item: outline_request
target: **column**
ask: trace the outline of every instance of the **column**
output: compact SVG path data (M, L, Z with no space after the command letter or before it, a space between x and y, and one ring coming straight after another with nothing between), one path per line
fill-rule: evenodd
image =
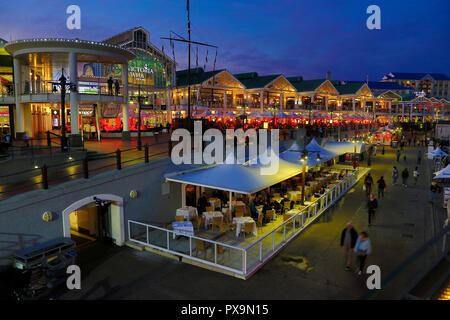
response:
M284 110L284 95L282 92L280 95L280 110Z
M353 112L356 112L356 105L354 97L352 100L352 104Z
M224 103L224 110L228 109L227 108L227 92L228 91L224 90L224 95L223 99Z
M262 90L260 93L260 111L263 112L264 110L264 105L263 101L264 97L264 93Z
M20 103L21 83L21 77L20 62L18 58L13 58L14 74L14 82L15 106L16 112L15 119L15 123L16 139L22 139L25 132L24 106L25 105Z
M74 147L78 147L82 145L81 135L79 131L79 123L78 100L78 94L77 90L70 90L70 101L71 123L71 134L69 137L70 145ZM69 72L70 82L78 86L77 61L77 54L74 52L69 52Z
M167 110L167 120L170 124L172 121L172 116L171 97L171 91L169 87L167 90L166 108Z
M197 90L197 106L200 106L200 102L201 92L199 87Z
M366 108L366 103L365 99L361 99L362 107L363 111L366 112L367 111Z
M130 141L131 137L129 129L129 122L128 105L129 101L128 82L128 63L122 65L123 72L122 73L122 80L123 88L124 102L122 106L122 124L123 122L122 139L124 141Z
M328 96L325 97L325 102L326 112L328 112Z

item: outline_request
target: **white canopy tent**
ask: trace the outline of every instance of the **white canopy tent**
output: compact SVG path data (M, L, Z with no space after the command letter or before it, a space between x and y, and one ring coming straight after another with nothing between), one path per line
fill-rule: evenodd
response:
M432 157L445 156L449 156L448 154L443 151L440 147L437 147L436 149L428 153L428 154L434 156Z
M308 151L309 155L306 163L308 167L313 167L330 160L339 155L323 148L317 143L315 139L312 139L310 143L306 147L306 151ZM300 160L302 156L302 152L304 148L300 147L295 141L286 152L282 152L279 157L284 160L292 163L301 164ZM320 160L317 160L317 154L320 154Z
M446 166L448 167L433 173L436 175L433 179L450 179L450 164Z
M227 164L226 163L203 169L166 176L166 181L188 184L220 190L245 194L252 194L288 179L301 173L301 167L286 161L282 159L278 158L278 173L266 175L261 174L261 165L259 162L257 165ZM229 157L234 156L230 153Z

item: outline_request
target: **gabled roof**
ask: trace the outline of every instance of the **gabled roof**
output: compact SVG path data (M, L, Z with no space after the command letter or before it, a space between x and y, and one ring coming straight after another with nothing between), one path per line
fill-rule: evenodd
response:
M247 89L252 89L263 88L270 84L273 81L283 75L279 74L273 75L260 76L255 72L251 72L253 73L234 74L233 76L237 78Z
M323 84L326 80L326 79L305 80L300 80L303 78L299 77L290 77L286 79L295 87L298 92L312 92L314 91Z
M357 93L366 83L367 82L359 81L351 81L342 83L341 81L332 81L333 84L338 91L340 95L352 95Z
M430 76L435 80L450 80L450 79L447 75L440 73L413 73L395 72L391 72L382 78L385 80L395 79L404 80L422 80L425 76L429 75Z
M376 97L381 97L379 96L385 95L389 93L395 96L396 96L401 99L402 97L401 95L391 90L383 90L385 91L380 91L375 94Z
M227 70L224 69L212 71L205 72L202 68L192 68L190 74L190 81L191 85L201 84L202 83L222 72ZM176 85L180 87L187 86L188 84L188 71L187 69L185 70L181 70L176 72Z

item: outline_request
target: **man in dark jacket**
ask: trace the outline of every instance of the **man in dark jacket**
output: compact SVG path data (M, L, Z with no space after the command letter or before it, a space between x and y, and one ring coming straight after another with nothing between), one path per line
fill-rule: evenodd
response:
M386 187L386 184L383 176L381 176L381 177L378 181L377 179L378 189L378 198L384 197L384 191Z
M369 196L371 192L371 188L373 184L373 179L370 173L369 172L365 179L364 183L366 188L366 195Z
M346 262L346 266L345 269L348 270L351 268L352 257L352 253L358 237L358 233L357 232L353 227L352 223L350 221L348 224L347 222L347 227L342 231L341 236L340 245L344 250L344 258Z
M369 198L367 206L368 210L368 226L371 226L371 221L375 214L375 209L377 208L378 204L376 199L375 199L373 194L370 194L370 198Z
M201 197L198 200L197 205L198 213L199 215L204 214L202 213L206 211L206 207L208 203L207 200L206 195L204 192Z

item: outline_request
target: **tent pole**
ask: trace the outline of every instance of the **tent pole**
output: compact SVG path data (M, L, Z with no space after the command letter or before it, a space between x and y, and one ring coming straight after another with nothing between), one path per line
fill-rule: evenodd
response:
M229 194L229 200L230 204L229 207L230 213L230 217L232 217L232 191L230 191Z

